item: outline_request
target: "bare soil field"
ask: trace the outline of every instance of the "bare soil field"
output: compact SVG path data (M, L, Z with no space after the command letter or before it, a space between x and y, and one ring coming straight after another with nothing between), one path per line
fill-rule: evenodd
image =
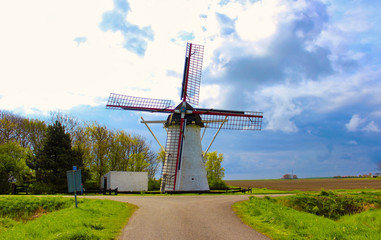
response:
M372 179L334 178L328 179L296 179L288 180L284 179L274 180L225 180L226 184L233 186L241 187L262 188L277 190L292 191L292 190L309 191L331 190L344 189L381 189L381 178L376 179Z

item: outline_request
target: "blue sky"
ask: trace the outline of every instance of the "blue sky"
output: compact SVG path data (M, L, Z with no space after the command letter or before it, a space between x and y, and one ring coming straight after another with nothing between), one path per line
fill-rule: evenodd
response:
M355 175L377 171L376 163L381 160L381 30L380 1L301 1L274 0L252 1L187 1L87 0L77 1L26 0L22 1L4 1L0 3L0 30L2 34L0 41L0 108L29 117L46 118L49 111L62 111L87 121L97 121L113 129L121 129L144 136L156 151L159 147L139 120L141 115L148 120L166 118L158 114L106 110L105 106L110 92L143 97L169 99L178 104L186 42L205 45L205 49L199 106L227 109L262 111L264 115L263 131L257 132L233 131L226 130L220 133L211 150L223 153L226 179L250 179L279 178L286 173L293 173L301 177ZM151 126L163 144L166 134L162 126ZM213 135L214 131L209 131L203 144L205 149Z

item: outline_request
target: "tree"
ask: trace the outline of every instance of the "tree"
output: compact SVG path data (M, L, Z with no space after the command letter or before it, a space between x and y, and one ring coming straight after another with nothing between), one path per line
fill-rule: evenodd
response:
M72 169L72 166L76 166L79 168L83 168L83 161L81 152L72 148L70 134L65 132L65 129L58 120L52 125L48 126L42 149L38 151L36 155L27 162L28 166L35 171L37 184L42 184L44 192L53 192L57 191L59 192L66 191L67 187L66 171Z
M132 150L132 139L131 135L123 131L117 131L112 133L111 132L110 147L110 153L109 157L110 165L110 170L123 171L127 171L131 170L129 165L130 163L130 157Z
M10 192L11 188L11 182L22 184L24 180L30 173L30 169L26 165L25 161L27 154L27 149L22 147L18 144L14 142L9 142L0 145L0 193L4 194Z
M150 146L146 143L145 139L140 136L137 135L132 138L132 142L131 167L132 171L148 171L148 175L150 179L155 177L154 176L157 168L156 153L150 150Z
M79 129L81 125L79 120L74 117L64 113L57 111L59 112L50 112L50 118L48 121L51 125L54 124L57 120L65 129L65 131L71 135L73 139L71 140L73 141L77 140L74 138L75 134L75 132Z
M74 150L80 153L81 153L83 163L82 176L82 181L85 187L87 184L90 179L91 182L91 172L90 170L92 162L91 149L92 144L89 138L89 137L88 133L86 129L83 125L79 125L76 129L71 135L72 139L72 145Z
M152 178L154 178L156 174L158 169L160 169L160 166L163 166L165 160L166 154L166 152L162 149L160 149L160 150L156 155L155 163L153 164L151 164L150 168L152 168L151 173L152 171Z
M18 116L9 112L3 111L0 110L0 144L13 141L13 142L17 142L22 147L31 149L34 154L38 148L39 150L42 145L42 141L45 136L46 129L47 125L43 121L36 119L29 119Z
M217 151L213 152L211 152L206 154L205 159L206 160L205 165L207 173L207 177L210 189L226 189L227 187L225 183L222 179L224 176L225 169L223 168L221 164L223 160L223 154L217 154Z
M0 144L5 143L12 141L16 142L20 139L19 132L19 126L21 121L22 123L22 118L16 115L6 111L0 111Z
M96 122L92 125L87 127L86 129L89 139L91 143L90 152L92 160L90 164L90 171L95 173L95 177L96 185L99 186L101 178L104 174L108 172L109 168L108 163L110 140L111 135L106 126L101 126Z
M155 190L159 190L161 185L161 179L156 179L155 176L157 172L158 168L159 170L161 165L162 167L165 160L166 153L163 149L159 149L161 150L156 154L156 158L154 159L152 159L148 168L148 175L149 179L148 184L148 190L151 191Z
M24 147L28 147L35 153L39 151L42 147L46 132L47 128L47 126L45 122L37 119L25 119L23 125L23 129L26 143Z

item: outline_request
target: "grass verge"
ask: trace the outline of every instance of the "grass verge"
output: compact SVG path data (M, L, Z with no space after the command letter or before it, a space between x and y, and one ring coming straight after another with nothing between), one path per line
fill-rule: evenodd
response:
M122 228L126 225L129 218L136 208L136 206L124 203L107 200L79 199L77 209L72 203L70 207L49 213L28 222L16 221L8 217L0 218L0 224L13 225L8 228L0 232L0 239L88 239L115 239L119 234Z
M10 218L14 220L21 221L25 221L29 220L39 214L50 212L69 207L72 205L72 201L66 198L58 197L39 197L39 198L27 196L4 196L0 198L0 218Z
M258 231L263 233L273 239L376 239L381 239L381 233L379 230L381 227L381 220L379 220L381 215L381 209L374 209L363 212L359 214L345 216L336 221L312 214L298 211L280 204L276 200L269 198L262 199L251 196L249 201L241 202L234 204L233 208L237 214L245 223Z

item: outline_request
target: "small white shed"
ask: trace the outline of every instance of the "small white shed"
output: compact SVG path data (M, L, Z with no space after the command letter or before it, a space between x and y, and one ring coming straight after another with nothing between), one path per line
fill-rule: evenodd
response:
M102 176L101 181L101 188L104 189L114 189L118 188L119 193L120 192L124 192L124 191L128 192L139 191L147 191L148 189L148 172L137 172L117 171L111 171Z

